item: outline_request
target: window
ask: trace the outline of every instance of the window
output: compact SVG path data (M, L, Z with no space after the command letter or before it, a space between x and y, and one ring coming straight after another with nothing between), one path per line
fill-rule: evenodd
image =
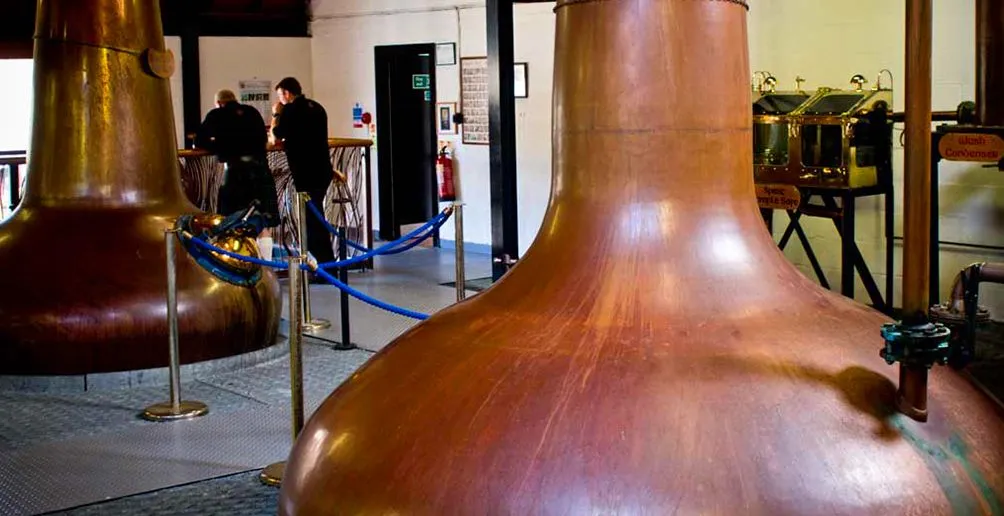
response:
M33 61L29 59L0 59L0 99L4 99L5 111L4 119L0 124L0 151L27 150L31 135L32 112L33 102Z

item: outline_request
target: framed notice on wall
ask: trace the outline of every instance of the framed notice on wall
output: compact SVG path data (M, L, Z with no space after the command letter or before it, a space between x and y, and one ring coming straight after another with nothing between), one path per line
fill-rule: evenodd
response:
M270 123L272 104L272 89L270 80L261 80L256 78L254 79L240 80L238 97L240 102L255 107L265 119L266 124Z
M489 144L489 102L487 57L468 57L461 59L461 112L463 114L462 139L463 144Z

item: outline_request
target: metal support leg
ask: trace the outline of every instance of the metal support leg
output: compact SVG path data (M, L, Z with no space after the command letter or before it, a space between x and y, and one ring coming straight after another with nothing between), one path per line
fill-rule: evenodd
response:
M895 197L891 187L887 187L890 188L884 193L885 201L885 219L884 224L885 228L886 248L886 272L885 293L886 308L887 316L891 314L894 304L895 255L895 240L894 236L895 227L894 222L895 214L894 209Z
M778 245L780 250L784 250L792 234L796 234L819 282L826 289L831 289L829 282L816 256L809 240L800 224L801 212L790 210L785 210L790 220L788 225Z
M466 297L466 282L465 259L463 223L463 204L459 203L453 203L454 213L453 213L455 228L455 277L457 302L463 301Z
M341 341L334 346L334 349L341 350L346 350L355 349L356 347L351 341L349 302L349 295L345 290L340 290ZM339 260L343 261L347 259L348 252L347 247L347 228L341 227L338 231L338 236L339 240L338 244ZM339 280L346 285L348 284L348 272L347 267L341 267L338 272Z
M850 236L846 235L848 221L834 219L833 222L842 242L842 251L847 252L850 260L848 264L849 268L852 288L855 277L853 272L857 271L874 307L880 311L886 310L887 304L877 286L854 239L853 230ZM835 210L837 209L836 203L832 197L823 197L828 208ZM853 199L849 204L853 208ZM842 275L844 270L842 265Z
M841 294L852 299L854 298L855 282L854 251L855 241L855 204L853 194L847 192L842 196L841 217Z
M301 336L303 332L302 325L302 276L298 273L302 261L300 256L290 256L288 260L289 268L289 291L288 295L289 313L289 328L288 335L289 347L291 394L292 434L294 443L304 425L304 415ZM285 462L279 462L267 466L260 474L259 478L262 483L272 486L280 486L285 468Z
M303 332L310 334L317 333L332 326L329 320L318 318L316 319L312 317L309 282L309 276L307 271L301 272L303 297L302 301L303 307ZM299 234L300 252L301 256L306 257L308 252L307 247L307 211L306 204L310 197L305 193L298 193L296 197L297 201L297 213Z
M830 290L831 287L807 236L804 231L799 222L794 222L796 233L816 276L823 288Z
M193 418L207 414L209 409L204 403L197 401L182 401L180 390L180 365L176 278L176 244L178 235L175 230L167 230L165 234L167 274L167 311L169 339L170 402L164 403L159 403L146 408L142 414L143 418L152 421L170 421Z

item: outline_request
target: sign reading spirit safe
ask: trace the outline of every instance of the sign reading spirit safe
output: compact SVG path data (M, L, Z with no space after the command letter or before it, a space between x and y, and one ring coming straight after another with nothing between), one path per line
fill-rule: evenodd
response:
M760 208L767 209L772 209L795 210L800 206L801 197L798 188L792 185L770 184L759 184L755 186L757 200Z
M938 149L943 159L951 161L984 162L999 162L1004 156L1004 141L999 136L992 134L975 134L947 133L940 139Z

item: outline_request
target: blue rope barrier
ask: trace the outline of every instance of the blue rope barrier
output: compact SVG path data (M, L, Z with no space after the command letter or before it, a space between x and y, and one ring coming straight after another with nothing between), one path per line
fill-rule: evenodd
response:
M405 250L410 249L426 239L440 226L445 222L448 213L445 210L431 220L397 240L390 242L368 252L342 261L335 261L318 264L318 268L325 269L346 267L352 265L368 260L373 257L385 254L397 254L397 252L391 252L398 246L409 240L422 236L420 240L406 244Z
M315 272L321 277L337 288L344 290L354 297L373 306L404 316L420 320L428 319L428 315L413 311L383 302L369 296L341 282L319 267ZM288 263L268 261L231 252L210 244L190 235L185 235L184 237L207 250L232 257L238 260L278 269L288 269ZM310 267L305 264L300 267L306 271L311 271Z
M399 245L415 235L433 226L440 227L447 216L448 210L443 210L440 214L408 234L394 241L372 250L347 238L345 240L347 244L357 250L367 252L366 259L382 254L397 254L401 251L393 252L386 252L378 253L378 251ZM307 202L307 205L312 214L322 222L327 230L332 234L337 234L338 230L331 225L330 223L313 203ZM330 262L322 264L325 268L338 267L337 262ZM423 236L423 241L432 235L432 230ZM441 221L436 222L439 217L443 217ZM406 249L414 248L413 244Z
M365 294L340 281L323 269L325 268L342 267L366 260L373 256L384 254L398 254L413 248L428 239L445 221L450 214L445 210L431 220L397 240L383 245L362 255L339 262L332 262L325 264L318 264L315 271L307 263L300 267L306 271L312 271L329 283L368 304L393 313L419 320L428 319L428 315L403 308L381 301ZM282 270L288 269L288 263L269 261L232 252L206 242L193 235L182 233L182 237L209 251L227 256L237 260ZM328 228L333 229L327 221L322 218ZM316 207L311 206L316 216ZM346 243L353 243L347 239Z
M288 269L288 263L268 261L231 252L208 243L192 235L184 235L184 237L209 251L225 255L238 260L263 266L279 269Z
M360 300L366 303L381 309L404 316L419 320L423 320L428 319L428 315L392 305L369 296L359 291L340 281L321 268L319 268L314 272L334 286L346 292ZM311 270L308 266L304 265L304 270Z
M306 204L314 216L320 220L324 225L329 233L334 234L338 233L337 229L333 227L327 219L313 203L307 202ZM365 246L355 242L346 238L345 240L348 246L360 251L368 252L372 250Z
M365 246L348 239L346 239L346 242L349 247L351 247L356 250L361 251L369 251L370 249Z

